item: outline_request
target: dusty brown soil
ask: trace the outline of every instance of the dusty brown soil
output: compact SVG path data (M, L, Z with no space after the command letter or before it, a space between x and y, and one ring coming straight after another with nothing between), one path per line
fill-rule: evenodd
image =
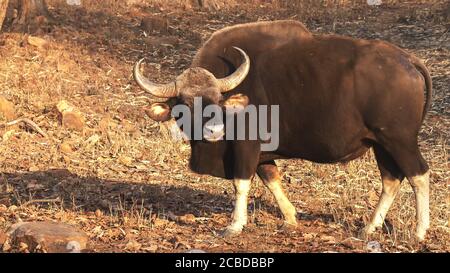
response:
M201 43L215 30L238 23L278 19L302 19L294 9L276 9L269 5L252 5L219 11L177 10L142 7L113 10L58 7L50 10L55 19L31 35L45 39L45 46L30 45L25 34L8 32L0 35L0 93L15 105L17 116L30 118L48 134L47 139L23 124L0 129L0 234L17 221L33 221L52 220L73 224L89 234L89 252L182 252L192 248L215 252L367 252L367 242L357 237L374 208L382 185L372 152L346 165L321 165L299 160L279 160L279 165L284 174L284 184L290 198L300 213L298 229L291 231L280 230L280 214L271 196L258 179L254 181L249 205L250 223L241 236L230 239L222 239L218 234L229 223L233 197L231 181L193 174L188 169L189 146L182 143L173 143L165 126L151 121L145 114L144 108L152 98L145 97L132 79L131 68L140 57L147 57L146 74L156 81L168 81L188 66ZM431 167L431 215L432 225L426 242L418 244L412 240L415 210L412 190L406 181L388 216L385 228L370 239L381 244L382 252L450 252L449 214L450 198L448 192L450 173L449 159L450 113L450 52L449 23L440 5L406 3L372 8L360 6L333 18L326 15L308 18L304 22L310 30L320 33L336 33L362 38L387 40L404 48L420 57L430 69L434 85L433 105L420 134L420 146ZM55 106L62 98L73 104L85 115L86 124L81 132L62 127ZM141 18L150 15L168 19L169 26L165 33L146 33L140 27ZM3 252L15 252L20 250L7 244L3 246Z

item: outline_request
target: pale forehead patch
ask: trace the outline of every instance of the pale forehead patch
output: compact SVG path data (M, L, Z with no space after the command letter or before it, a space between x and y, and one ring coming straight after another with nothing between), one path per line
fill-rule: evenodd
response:
M151 110L152 110L152 112L156 115L160 115L166 112L167 110L166 108L160 105L156 105L154 106L153 106Z
M195 86L202 87L213 87L217 86L217 80L213 74L207 70L203 68L199 67L193 67L195 68L190 68L186 70L176 78L177 87L183 88L184 87L191 87Z

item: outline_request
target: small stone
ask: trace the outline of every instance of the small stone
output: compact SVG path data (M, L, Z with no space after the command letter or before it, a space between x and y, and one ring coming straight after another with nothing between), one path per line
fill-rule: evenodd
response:
M81 115L80 113L74 112L64 112L62 115L62 124L64 127L78 131L82 131L84 127L84 119Z
M96 208L95 213L96 217L100 217L103 216L103 212L101 210L97 209Z
M48 42L46 40L39 37L32 36L30 35L27 40L28 44L32 45L39 48L45 48L47 46Z
M6 241L7 239L7 236L4 232L0 231L0 246L1 248Z
M178 219L179 222L186 224L190 224L195 223L196 219L196 217L192 214L185 214L187 215L180 216Z
M11 236L11 240L13 244L19 247L22 244L26 244L30 252L36 251L38 249L45 252L62 253L66 253L75 251L80 251L86 248L88 239L87 235L71 226L63 223L45 222L22 222L12 226L8 232Z
M16 116L15 111L15 107L12 103L2 96L0 96L0 116L2 116L8 121L14 120Z
M61 123L64 127L78 131L82 131L84 127L85 121L83 115L72 105L68 102L64 100L61 100L56 106L56 107L61 115Z
M382 253L381 246L381 244L379 242L375 241L369 241L367 244L366 248L369 252L374 253Z
M66 250L70 253L80 253L82 249L82 248L79 242L77 241L69 241L66 246Z
M36 166L32 166L29 168L29 172L35 172L39 171L39 168Z
M73 150L71 146L68 142L63 142L60 146L60 151L67 154L73 153Z

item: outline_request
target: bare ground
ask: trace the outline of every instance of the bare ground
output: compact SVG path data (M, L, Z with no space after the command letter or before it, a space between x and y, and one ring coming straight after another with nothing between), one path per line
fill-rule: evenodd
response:
M287 193L299 212L299 228L289 231L278 229L282 221L274 200L258 179L254 180L249 206L250 222L240 238L222 239L218 233L229 223L233 197L232 185L229 181L193 174L188 169L189 146L182 143L172 143L166 126L151 121L143 111L149 101L132 80L131 69L136 60L145 56L152 62L145 67L147 75L158 82L168 81L189 65L198 47L215 30L237 23L278 19L302 19L310 30L321 33L337 33L355 37L384 39L398 45L419 56L430 69L434 85L433 105L420 134L420 147L431 168L431 227L427 240L419 245L413 239L415 205L412 191L406 180L389 214L384 228L370 239L381 244L382 252L450 251L449 214L450 198L448 191L450 177L449 148L450 25L441 12L439 4L433 5L405 3L374 8L358 7L345 14L333 17L326 15L304 18L293 9L274 9L271 5L246 6L214 12L136 7L111 11L99 9L90 10L61 7L50 10L56 19L33 34L47 40L45 47L36 47L27 43L26 35L19 33L0 34L0 94L15 104L18 116L30 118L48 134L47 139L25 126L1 128L2 141L0 147L0 233L17 221L55 220L72 224L84 230L90 237L89 252L182 252L192 248L215 252L367 252L367 242L358 238L358 234L372 212L381 189L379 174L372 152L345 165L321 165L299 160L278 160ZM60 125L55 106L62 99L68 100L84 113L87 122L83 132L68 130ZM141 17L151 14L167 18L170 26L167 34L144 33L139 27ZM17 252L17 248L4 244L3 252Z

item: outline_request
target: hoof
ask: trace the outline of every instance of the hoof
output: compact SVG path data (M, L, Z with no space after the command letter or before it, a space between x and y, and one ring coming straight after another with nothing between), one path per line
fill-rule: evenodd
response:
M427 231L425 230L420 230L416 231L415 235L415 239L419 242L421 242L425 240L426 234Z
M242 228L238 229L239 228L228 227L222 232L221 236L224 238L231 238L240 235L242 232Z
M359 236L358 237L363 240L368 240L371 234L373 234L375 230L375 228L368 226L366 226L366 227L362 229L359 233Z
M284 231L291 232L295 231L297 228L297 223L293 223L287 222L286 221L280 226L280 230Z

